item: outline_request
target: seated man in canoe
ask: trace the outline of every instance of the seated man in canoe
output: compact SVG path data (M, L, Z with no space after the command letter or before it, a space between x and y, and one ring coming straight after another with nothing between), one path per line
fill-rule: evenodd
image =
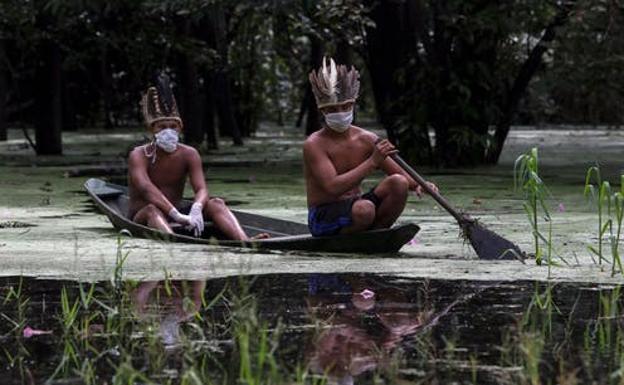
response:
M163 74L158 77L156 87L150 87L142 99L142 111L147 127L154 136L153 142L135 148L130 152L128 162L129 210L128 217L137 223L149 226L169 233L173 232L170 221L182 225L199 237L204 229L204 218L209 218L228 239L243 240L249 239L235 217L220 198L210 198L205 181L200 154L192 147L178 143L183 124L167 76ZM180 206L187 176L195 193L194 200L189 212L183 212Z
M401 214L405 206L409 189L421 196L424 190L388 156L398 151L388 140L381 140L374 134L351 124L353 117L353 110L359 90L359 72L352 67L349 71L345 65L337 66L330 57L328 64L325 58L319 72L311 71L309 78L318 107L324 118L322 128L308 137L303 148L307 198L309 210L308 221L310 231L313 236L322 236L357 232L372 229L389 228ZM388 175L371 190L363 194L360 187L362 180L379 168ZM436 191L437 187L429 182L429 186Z

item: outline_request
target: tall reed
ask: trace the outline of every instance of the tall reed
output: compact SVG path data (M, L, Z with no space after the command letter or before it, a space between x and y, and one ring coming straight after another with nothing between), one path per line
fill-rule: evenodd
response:
M610 233L609 238L612 257L612 265L611 274L613 277L616 273L616 266L621 274L624 274L624 270L622 264L619 249L622 232L623 221L624 217L624 174L620 178L620 190L616 192L612 195L614 215L615 217L610 227ZM613 230L613 222L615 222L616 231Z
M624 175L620 176L620 187L619 191L612 192L612 187L609 181L603 180L599 166L593 166L588 169L586 174L584 191L584 195L589 201L593 202L597 215L597 245L588 245L587 247L591 255L597 255L599 266L604 261L608 263L609 261L604 252L604 240L608 239L611 255L611 275L613 276L619 271L622 275L624 272L619 251L624 215Z
M546 202L549 192L539 173L538 148L533 148L526 153L519 156L516 160L514 166L514 190L520 189L524 195L523 207L531 225L534 245L536 264L541 265L544 254L544 247L546 252L546 257L549 267L549 275L552 262L552 256L554 251L552 245L552 219ZM548 233L548 237L545 237L540 230L540 216L544 220L549 223Z
M585 197L594 201L597 212L598 219L597 238L597 248L590 245L588 247L589 251L598 257L598 263L601 264L603 260L607 261L603 254L603 239L611 224L610 216L611 210L611 187L608 181L603 181L599 166L592 166L587 171L585 180L584 195ZM605 222L605 213L607 219Z
M12 284L7 290L7 292L2 303L3 307L13 301L15 302L16 310L16 319L13 319L3 312L0 313L3 322L7 321L12 326L7 335L13 333L17 336L18 345L11 349L6 344L2 344L3 355L7 360L10 367L17 367L22 379L26 377L27 369L26 360L31 354L19 336L22 335L26 326L26 312L30 302L30 298L24 296L24 281L21 275L16 289ZM15 353L11 354L11 350Z

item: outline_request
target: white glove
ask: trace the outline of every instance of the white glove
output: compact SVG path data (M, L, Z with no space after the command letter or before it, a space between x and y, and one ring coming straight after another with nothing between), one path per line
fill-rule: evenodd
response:
M171 219L177 223L184 225L190 225L191 223L191 217L188 215L181 214L176 208L172 208L168 214Z
M190 224L186 229L194 232L195 237L199 237L203 233L204 229L203 206L201 203L196 202L192 206L190 212Z

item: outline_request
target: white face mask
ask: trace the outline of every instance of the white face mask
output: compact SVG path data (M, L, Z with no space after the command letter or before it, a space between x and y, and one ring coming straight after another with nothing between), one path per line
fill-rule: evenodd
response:
M171 153L175 151L177 147L179 140L179 134L175 129L171 128L165 128L155 134L156 141L156 145L166 152Z
M328 126L333 130L340 133L345 132L350 126L352 122L353 118L353 109L343 112L329 113L325 114L325 121Z

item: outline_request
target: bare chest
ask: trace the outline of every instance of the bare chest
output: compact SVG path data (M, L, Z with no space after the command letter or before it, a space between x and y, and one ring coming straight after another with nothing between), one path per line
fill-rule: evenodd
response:
M162 188L165 187L173 187L178 186L185 181L187 174L187 166L183 160L183 159L177 157L173 158L166 158L157 158L156 162L150 164L147 171L150 179L155 185Z
M328 156L332 162L338 174L344 173L358 166L370 156L372 148L368 144L359 141L357 142L348 142L336 144L332 143L327 145L326 149Z

